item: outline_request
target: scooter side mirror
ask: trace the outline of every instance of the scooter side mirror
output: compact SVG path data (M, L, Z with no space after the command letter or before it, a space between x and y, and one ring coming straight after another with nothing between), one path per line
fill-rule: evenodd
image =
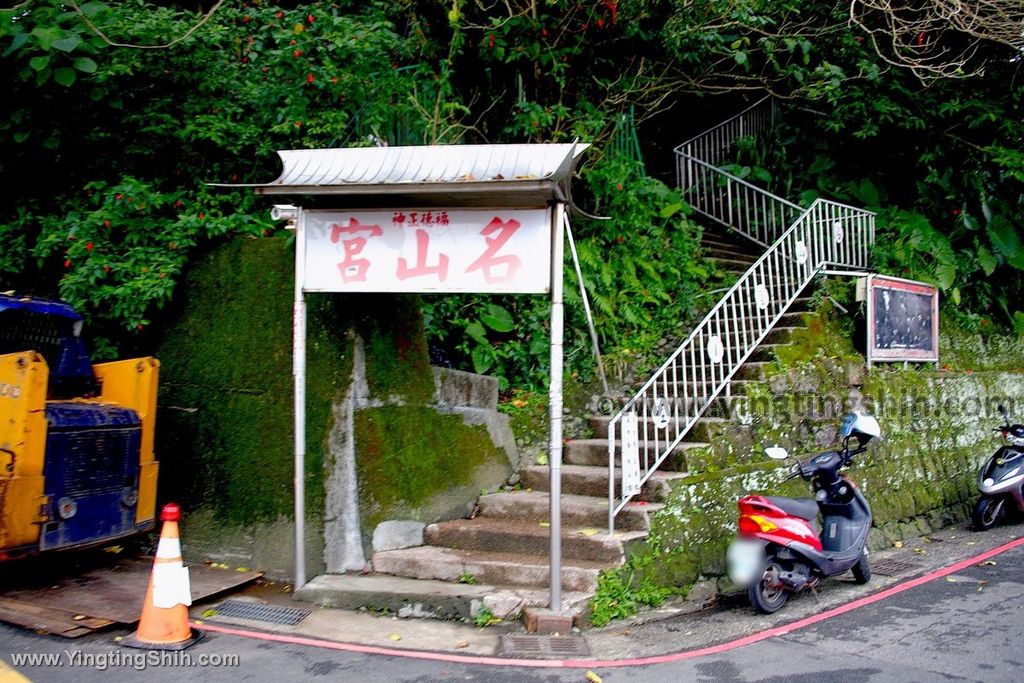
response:
M789 452L784 448L776 446L767 448L765 450L766 455L771 458L777 460L784 460L789 458Z
M1003 417L1006 423L1009 424L1009 417L1007 409L1003 404L998 405L998 409L1000 413Z

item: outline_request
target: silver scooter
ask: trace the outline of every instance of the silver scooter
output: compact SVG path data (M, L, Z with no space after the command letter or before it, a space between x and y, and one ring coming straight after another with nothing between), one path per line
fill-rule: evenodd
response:
M1012 505L1018 512L1024 512L1024 424L1011 424L1007 409L999 404L998 409L1003 417L1004 425L994 430L1001 433L1008 444L999 448L988 460L978 474L978 487L982 495L974 507L972 517L973 529L980 531L990 529L1004 516L1009 512Z

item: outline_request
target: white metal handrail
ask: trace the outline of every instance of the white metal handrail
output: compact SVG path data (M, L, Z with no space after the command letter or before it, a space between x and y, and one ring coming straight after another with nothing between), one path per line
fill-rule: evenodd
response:
M622 463L622 447L617 441L618 425L625 419L637 419L637 441L640 464L640 483L645 482L671 453L715 399L724 391L733 377L815 275L827 267L861 271L868 267L869 246L874 236L874 213L819 198L737 281L680 346L609 423L609 533L613 533L615 517L633 496L616 487L616 473Z
M768 96L735 116L676 147L678 183L695 210L767 247L765 253L742 275L668 359L610 421L608 430L609 534L614 532L615 517L679 444L711 404L728 389L730 381L816 274L823 271L862 272L868 268L870 247L875 237L875 213L819 198L807 210L716 167L734 152L737 138L763 133L774 124L775 102ZM623 473L623 444L615 436L624 433L623 424L629 427L630 471L636 469L633 457L639 461L639 478L628 482L624 475L616 487L617 473Z
M771 193L699 159L692 158L681 152L677 152L677 165L686 183L683 194L695 211L741 233L754 242L767 248L793 223L803 210L799 205Z
M801 213L802 207L722 170L718 166L734 157L737 140L746 136L757 136L769 130L775 124L776 106L774 98L766 96L738 114L681 144L675 148L677 181L679 187L693 208L699 213L739 232L766 248L785 231Z
M675 149L675 153L702 160L715 167L734 158L735 145L739 139L748 136L755 136L772 128L776 117L777 105L775 98L769 95L759 100L734 116L680 144ZM680 188L685 189L689 186L684 181L684 176L680 174L677 178Z

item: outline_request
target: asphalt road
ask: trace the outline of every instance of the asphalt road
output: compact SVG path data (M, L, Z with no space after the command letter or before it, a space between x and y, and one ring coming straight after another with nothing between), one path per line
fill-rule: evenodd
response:
M1004 681L1021 680L1024 671L1024 546L1018 546L983 563L799 630L717 655L665 664L618 668L593 668L606 683L641 680L645 683L689 681L733 681L745 683L859 682ZM456 664L350 653L261 641L213 633L187 652L195 663L204 655L238 656L238 666L146 666L144 671L132 669L133 662L106 661L109 667L102 671L103 657L116 653L144 654L115 647L108 633L71 641L31 633L0 625L0 654L10 665L14 653L47 653L59 655L60 665L16 667L24 676L35 681L267 681L323 680L366 683L377 682L480 681L518 683L585 682L586 669L530 669ZM71 665L76 650L98 658L87 664Z

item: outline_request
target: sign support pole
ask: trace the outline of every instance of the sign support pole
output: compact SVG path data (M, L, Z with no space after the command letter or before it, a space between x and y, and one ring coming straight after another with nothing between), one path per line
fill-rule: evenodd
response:
M865 298L867 302L867 309L866 320L868 321L867 326L866 366L869 371L872 367L872 343L874 336L874 331L873 326L874 316L872 310L873 303L871 293L872 293L871 286L873 274L869 274L865 286Z
M303 288L305 265L305 214L301 209L296 221L295 240L295 283L293 313L293 363L294 397L294 484L295 550L294 586L297 590L306 583L305 541L305 431L306 355L306 305Z
M567 216L563 215L565 230L579 285L580 292L591 338L593 350L596 361L599 378L605 395L610 396L609 387L604 367L593 317L577 251L570 223Z
M561 555L561 473L563 449L563 344L564 334L563 303L564 217L564 204L558 201L552 208L551 291L551 337L550 360L549 401L550 442L549 448L550 489L550 597L549 606L551 610L558 613L562 612Z

